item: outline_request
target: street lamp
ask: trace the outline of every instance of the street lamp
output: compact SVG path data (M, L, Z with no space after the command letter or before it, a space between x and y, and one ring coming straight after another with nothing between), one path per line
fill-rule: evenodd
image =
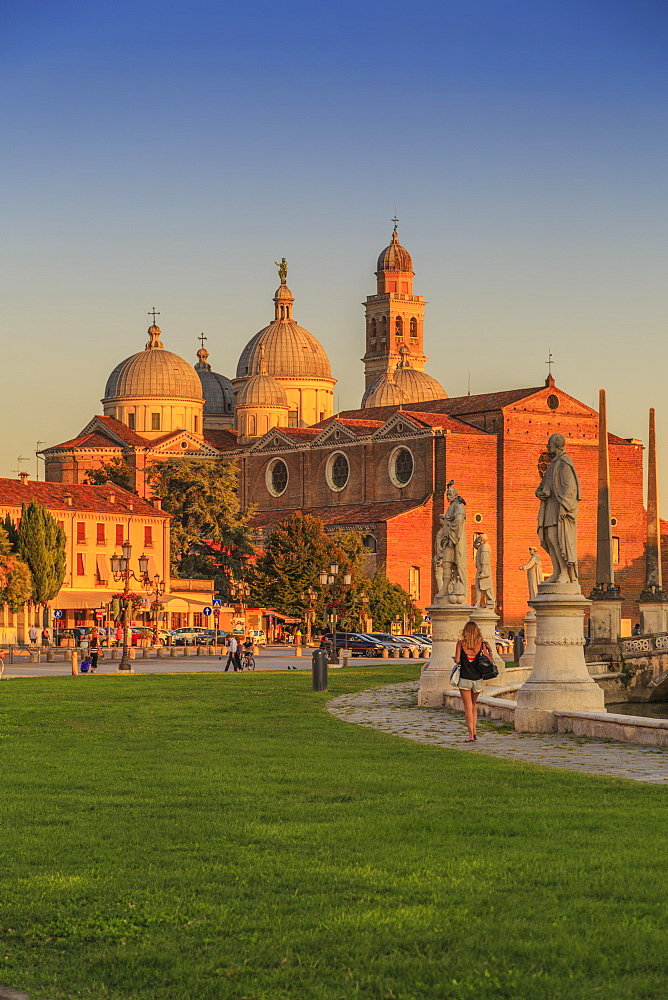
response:
M140 576L136 575L130 568L132 545L128 540L121 545L121 555L115 554L111 556L111 563L112 573L116 582L123 580L124 588L122 599L124 604L123 611L123 650L118 672L132 672L132 667L129 660L128 651L128 638L130 601L129 584L131 578L139 582L144 586L149 582L147 577L149 560L145 554L141 555L138 560Z
M302 600L304 601L308 600L308 607L305 614L306 624L306 636L305 638L306 646L310 646L312 639L312 626L315 619L315 601L317 597L316 591L310 586L308 590L305 594L302 594Z
M328 585L331 589L335 586L339 572L339 568L338 563L331 563L329 573L323 571L319 576L319 582L323 587ZM337 631L336 633L337 620L336 605L332 604L331 609L333 645L330 655L330 663L338 662L337 645ZM344 573L341 581L345 587L350 586L352 581L352 577L350 573Z
M147 576L144 585L146 590L152 597L151 608L153 612L154 621L153 630L153 645L158 646L158 624L159 598L165 594L165 582L161 580L158 574L155 574L151 582ZM141 569L141 559L140 561L140 571Z

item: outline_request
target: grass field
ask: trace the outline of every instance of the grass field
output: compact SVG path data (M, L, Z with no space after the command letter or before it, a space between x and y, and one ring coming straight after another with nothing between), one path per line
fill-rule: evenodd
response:
M668 904L666 809L668 790L619 780L596 778L426 746L343 723L324 711L327 696L418 675L414 663L380 666L356 666L330 674L330 695L312 693L309 676L301 673L62 678L2 682L0 686L1 840L0 982L45 998L168 998L172 1000L417 1000L510 998L517 1000L668 998L666 939Z

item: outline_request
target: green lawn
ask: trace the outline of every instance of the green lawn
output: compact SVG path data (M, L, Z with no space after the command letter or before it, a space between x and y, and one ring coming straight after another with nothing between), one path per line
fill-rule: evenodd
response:
M311 693L309 676L302 673L60 678L0 683L1 841L0 982L47 998L167 998L175 1000L418 1000L506 998L513 1000L667 998L665 937L668 912L666 790L619 780L601 779L425 746L340 722L324 710L331 695L418 675L414 663L379 666L358 666L330 673L330 694Z

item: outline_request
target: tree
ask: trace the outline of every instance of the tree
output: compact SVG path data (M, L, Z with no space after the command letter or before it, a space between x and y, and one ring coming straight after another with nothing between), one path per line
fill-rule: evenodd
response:
M12 612L17 612L32 599L32 580L29 567L19 555L12 551L12 545L7 531L4 527L0 527L0 605L6 604Z
M263 555L257 560L255 592L259 603L274 608L283 614L302 617L307 603L305 596L310 587L317 591L319 599L315 606L322 608L322 597L318 577L330 561L331 541L324 532L322 522L311 516L297 511L278 524L268 537Z
M103 464L97 469L92 469L87 471L85 483L93 485L104 485L108 482L131 492L136 492L134 489L134 470L121 459L117 457Z
M66 569L66 537L64 531L46 508L33 501L29 506L23 505L20 525L18 531L17 550L29 567L32 579L32 599L34 603L44 605L58 594L64 581Z
M399 584L393 584L385 578L384 571L379 569L368 586L367 591L369 599L369 611L376 629L380 631L389 631L393 622L399 617L403 618L403 614L407 615L407 624L409 628L415 628L422 620L422 614L406 591Z
M173 515L171 534L171 551L172 573L176 577L213 578L217 594L224 599L230 599L230 579L238 580L250 573L250 557L255 553L248 523L253 510L242 510L237 493L237 466L231 462L211 462L179 459L154 464L148 477L153 489L163 500L163 508Z

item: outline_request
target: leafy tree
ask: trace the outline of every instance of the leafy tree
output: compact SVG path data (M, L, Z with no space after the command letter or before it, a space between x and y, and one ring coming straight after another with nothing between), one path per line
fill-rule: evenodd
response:
M97 469L88 470L85 481L86 484L97 485L105 485L108 481L131 492L136 492L134 489L134 470L121 459L116 457L103 464Z
M23 505L20 525L18 531L17 550L29 567L32 579L32 599L34 603L44 605L58 594L64 581L66 569L66 537L64 531L46 508L33 501L29 506Z
M10 551L15 552L17 551L18 541L18 530L9 513L7 513L2 525L6 533L8 542L10 547Z
M5 604L14 612L19 612L24 605L32 600L32 580L29 567L19 555L12 551L12 545L7 531L4 527L0 527L0 605Z
M415 604L408 593L399 584L393 584L385 578L384 571L379 569L368 586L367 591L369 599L369 609L376 631L389 631L392 623L397 618L407 614L409 630L415 628L422 620L422 615L420 610Z
M324 533L322 521L297 511L278 524L268 537L263 555L257 560L255 590L258 603L275 608L281 613L301 618L307 605L306 592L312 587L318 595L315 608L322 610L323 601L318 576L330 564L332 547L330 538Z
M173 515L171 531L171 553L172 573L175 577L214 578L217 595L230 600L230 580L249 576L251 571L250 557L255 554L248 522L254 511L241 509L237 493L238 468L231 462L212 462L177 459L153 465L148 477L153 489L163 500L163 508Z

